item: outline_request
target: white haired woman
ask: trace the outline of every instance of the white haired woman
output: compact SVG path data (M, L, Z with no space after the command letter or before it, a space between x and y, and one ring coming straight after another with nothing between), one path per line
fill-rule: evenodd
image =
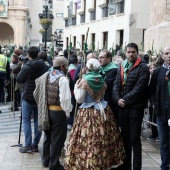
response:
M98 72L100 65L99 61L93 58L88 60L86 65L88 72L81 79L76 82L74 91L75 97L78 103L83 103L80 107L76 118L70 135L69 142L66 153L65 166L65 170L74 170L72 169L81 170L107 170L113 167L116 167L123 163L123 161L125 154L121 136L117 125L110 108L107 106L107 102L103 98L106 89L106 85L102 77Z

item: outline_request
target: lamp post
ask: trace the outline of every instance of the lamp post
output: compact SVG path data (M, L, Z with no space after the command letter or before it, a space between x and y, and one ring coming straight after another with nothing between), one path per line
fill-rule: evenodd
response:
M40 20L45 19L46 19L47 22L48 22L48 8L49 10L48 5L44 5L46 6L43 6L45 10L43 13L44 14L39 14L39 16ZM41 24L45 31L44 38L45 45L45 49L44 49L46 53L47 36L47 32L48 28L53 24L49 25L49 23L47 23L46 24L42 25L44 24ZM49 20L49 21L53 22L50 20L54 19L54 16L51 14L50 13ZM50 0L49 2L51 2Z

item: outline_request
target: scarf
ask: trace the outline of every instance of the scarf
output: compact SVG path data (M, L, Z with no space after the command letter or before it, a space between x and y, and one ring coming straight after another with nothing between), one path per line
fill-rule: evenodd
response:
M128 62L127 58L125 61L123 61L122 65L124 69L124 83L126 83L127 78L127 74L129 70L133 67L134 63L132 62L133 63Z
M118 68L118 65L112 62L110 62L107 66L103 67L105 66L101 66L99 72L102 72L102 74L106 74L106 72L114 68Z
M104 80L100 74L94 71L92 71L84 75L83 76L84 80L85 79L92 90L97 93L98 92L100 91L104 84Z
M59 77L63 75L65 76L64 72L63 72L59 70L51 70L49 74L50 78L50 82L52 83Z
M70 64L68 70L69 71L73 69L74 69L78 68L73 64Z
M164 62L162 66L168 71L166 71L166 75L167 77L170 71L170 66L167 66Z

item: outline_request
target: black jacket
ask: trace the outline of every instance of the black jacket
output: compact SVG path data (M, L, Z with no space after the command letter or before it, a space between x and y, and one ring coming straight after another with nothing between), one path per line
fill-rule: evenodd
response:
M33 94L35 87L35 79L36 79L42 75L47 71L48 71L48 67L44 62L43 60L39 59L33 59L35 60L30 60L26 62L23 66L16 79L17 83L21 84L23 83L24 85L22 97L22 99L26 101L31 104L35 104L35 100L34 99Z
M99 73L102 75L102 76L107 86L107 88L105 92L104 99L105 100L109 103L108 104L114 114L116 111L116 104L113 103L112 94L113 85L116 78L117 72L118 69L116 68L114 68L106 72L106 74Z
M168 80L170 80L170 73L166 78L166 71L167 71L164 67L160 67L156 69L155 69L152 76L149 88L151 93L151 98L152 102L155 106L155 112L159 119L164 122L167 122L168 119L170 119L170 98L168 84Z
M149 79L150 75L148 66L146 64L142 63L140 59L138 59L135 63L130 72L128 73L126 83L125 85L122 85L122 79L121 75L122 67L118 70L118 73L116 79L114 83L113 90L113 99L117 104L119 99L124 99L125 101L125 106L126 108L135 109L143 109L145 108L147 104L147 100L149 96L148 93L148 87Z

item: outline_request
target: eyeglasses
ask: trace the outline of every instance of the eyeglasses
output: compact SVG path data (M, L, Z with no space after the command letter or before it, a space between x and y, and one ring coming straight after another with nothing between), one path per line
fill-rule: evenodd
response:
M104 56L106 57L103 56L99 57L98 56L98 60L103 59L108 57Z

